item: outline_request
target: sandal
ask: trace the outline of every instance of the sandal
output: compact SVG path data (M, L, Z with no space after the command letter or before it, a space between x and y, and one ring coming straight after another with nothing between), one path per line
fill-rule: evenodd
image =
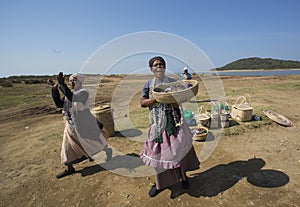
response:
M64 177L68 175L70 175L74 173L75 173L75 169L70 169L72 170L65 170L62 172L56 175L56 178L59 179Z
M156 185L153 185L150 190L148 194L150 197L154 197L159 194L162 190L160 189L161 190L156 189Z

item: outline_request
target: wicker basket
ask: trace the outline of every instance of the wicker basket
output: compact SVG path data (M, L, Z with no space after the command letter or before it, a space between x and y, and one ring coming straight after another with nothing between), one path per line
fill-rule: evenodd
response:
M164 104L177 103L182 103L187 101L197 95L198 91L198 81L194 80L185 80L183 81L178 81L159 85L153 89L153 95L157 102L164 103ZM182 86L186 86L187 84L191 84L191 87L181 90L177 91L165 92L166 89L173 87Z
M246 96L242 96L238 97L234 105L232 105L232 118L243 122L247 121L251 121L252 119L253 107L251 107L250 98L251 97L247 94Z
M97 120L101 122L109 133L110 136L114 136L115 132L114 127L114 123L113 119L112 110L110 106L110 105L105 104L94 108L92 111Z
M199 115L198 113L196 116L196 118L199 124L200 125L204 127L210 127L210 114L208 115L207 113L203 113L203 109L204 109L201 105L198 110Z
M198 126L202 128L207 132L199 134L193 136L193 140L196 141L201 141L206 139L208 135L209 131L208 128L202 126Z
M263 110L263 113L269 118L279 124L285 126L291 126L293 125L292 121L289 120L289 119L282 115L276 112L269 110Z

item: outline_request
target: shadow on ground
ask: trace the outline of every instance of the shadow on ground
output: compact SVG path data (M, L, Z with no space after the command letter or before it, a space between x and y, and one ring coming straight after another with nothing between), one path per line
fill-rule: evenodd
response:
M129 170L130 171L134 171L134 169L144 164L141 159L139 155L134 153L129 153L131 154L119 155L115 156L110 160L107 162L93 165L93 166L86 167L81 170L75 172L82 174L80 175L83 176L83 177L92 175L99 172L106 170L113 170L119 168L125 168Z
M124 137L136 137L142 135L143 133L142 131L138 129L132 128L133 129L128 129L117 131L115 134L115 136Z
M171 191L171 198L173 199L181 195L186 193L194 197L198 197L202 196L207 197L213 197L235 185L240 179L246 178L249 183L256 186L268 188L280 187L286 185L289 181L289 177L284 173L280 171L269 169L261 169L265 164L265 160L258 158L254 158L247 161L236 161L226 164L221 164L214 167L204 172L197 174L192 174L193 177L189 179L190 188L186 190L181 189L181 184L179 183L169 188Z

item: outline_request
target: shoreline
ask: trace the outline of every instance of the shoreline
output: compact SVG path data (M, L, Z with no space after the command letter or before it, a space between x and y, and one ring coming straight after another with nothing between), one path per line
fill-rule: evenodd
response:
M298 69L252 69L236 70L225 70L209 71L206 72L249 72L264 71L289 71L294 70L292 71L297 71L299 70L300 72L300 68Z
M254 70L255 69L236 70L227 70L209 71L194 71L199 73L197 74L212 73L210 74L217 73L238 73L257 72L269 72L288 71L300 71L300 67L299 69L260 69ZM24 79L33 78L50 78L54 76L55 75L49 75L46 74L42 75L16 75L5 77L0 77L0 81L2 79L6 80L22 78ZM89 74L87 75L104 76L126 76L131 74ZM133 74L136 76L148 76L152 74L150 74ZM172 73L172 72L169 74L178 74L176 73ZM292 74L285 74L288 75L294 75ZM169 70L167 73L170 72Z

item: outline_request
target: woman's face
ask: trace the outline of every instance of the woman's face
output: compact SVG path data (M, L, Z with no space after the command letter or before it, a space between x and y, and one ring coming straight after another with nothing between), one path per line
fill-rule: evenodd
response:
M69 79L69 84L70 82L71 89L75 90L81 86L80 82L78 80L77 82L77 77L73 77Z
M161 80L165 77L165 65L162 61L158 60L155 60L152 65L151 70L153 73L155 77Z

